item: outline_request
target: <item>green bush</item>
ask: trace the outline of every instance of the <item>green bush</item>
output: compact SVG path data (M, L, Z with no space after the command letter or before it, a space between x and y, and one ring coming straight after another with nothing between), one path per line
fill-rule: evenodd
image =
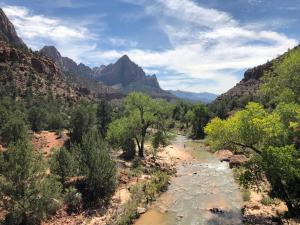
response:
M18 112L11 114L8 118L8 119L3 128L2 132L2 136L5 142L10 143L15 143L22 140L26 139L27 135L27 127L25 122L23 118L23 114Z
M78 192L76 188L72 187L69 187L65 192L64 201L68 208L68 212L71 213L77 213L81 210L82 206L82 194L79 192Z
M113 193L115 189L116 185L116 164L111 158L109 154L108 148L106 144L102 139L100 135L97 130L91 130L86 134L82 137L82 143L80 146L81 163L83 167L82 171L87 178L86 184L89 191L89 201L96 202L103 199L108 199Z
M249 189L243 189L242 192L242 197L244 202L245 200L245 202L250 200L251 194L251 193Z
M4 223L10 225L18 224L31 225L40 224L41 220L45 219L49 215L54 213L61 205L61 185L54 176L47 175L46 171L47 167L42 157L35 152L30 144L26 141L20 141L15 144L10 146L6 152L0 154L0 180L0 201L2 201L7 212Z
M274 204L274 199L273 199L270 197L266 195L265 194L261 200L261 203L264 205L269 206L273 204Z
M128 139L122 144L122 148L123 152L122 157L126 160L131 160L135 157L136 153L136 146L134 141L132 140L134 139Z
M76 175L76 170L78 167L73 156L69 151L64 148L63 148L56 150L53 154L50 159L50 167L51 173L55 174L55 175L59 176L61 182L64 188L68 177L70 177Z

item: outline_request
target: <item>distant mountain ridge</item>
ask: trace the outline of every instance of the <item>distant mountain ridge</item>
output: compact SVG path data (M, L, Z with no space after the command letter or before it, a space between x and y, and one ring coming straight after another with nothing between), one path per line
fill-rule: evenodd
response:
M51 58L46 56L40 53L32 52L18 36L13 24L9 20L1 8L0 10L0 91L3 96L9 95L15 97L42 96L51 96L61 100L66 103L73 103L85 99L107 98L110 99L123 97L124 95L109 88L103 85L98 85L98 82L91 82L87 79L79 79L75 76L68 76L61 68L62 65L69 68L74 64L72 60L66 58L62 58L58 52L54 51L51 52ZM54 61L50 58L56 59Z
M190 101L197 102L209 103L213 101L217 98L218 95L212 93L204 92L197 93L193 92L190 92L178 90L174 91L175 90L169 90L169 92L179 98Z
M127 94L134 91L138 91L143 92L152 96L156 98L161 98L172 99L176 97L170 93L161 89L157 79L155 75L150 76L146 75L142 68L130 60L130 58L126 55L122 56L116 63L107 65L108 66L102 65L100 67L96 67L92 69L82 63L78 64L74 61L67 57L63 57L59 52L54 46L45 46L38 52L48 57L54 61L58 67L60 67L63 71L96 81L100 81L105 85L112 88L117 89L124 94Z

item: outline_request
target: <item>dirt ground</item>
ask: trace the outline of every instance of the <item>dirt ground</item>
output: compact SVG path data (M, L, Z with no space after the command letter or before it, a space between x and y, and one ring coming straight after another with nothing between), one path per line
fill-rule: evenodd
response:
M34 133L32 138L32 142L36 150L45 155L45 157L49 157L51 154L51 150L63 147L65 143L65 142L69 140L69 135L68 137L67 131L64 131L59 134L58 134L55 132L46 131L42 131L39 133Z

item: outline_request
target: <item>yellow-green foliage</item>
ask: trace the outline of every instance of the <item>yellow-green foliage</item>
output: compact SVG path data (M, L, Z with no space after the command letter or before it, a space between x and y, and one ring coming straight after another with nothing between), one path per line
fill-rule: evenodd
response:
M291 50L287 53L281 58L273 62L273 69L265 74L265 83L262 88L262 93L267 100L272 104L296 102L296 103L300 103L300 47L295 49Z
M250 161L246 164L246 168L239 179L244 186L248 187L252 184L256 184L266 176L271 185L275 194L286 202L291 212L295 215L300 206L300 185L300 164L299 151L297 147L299 143L299 116L300 106L294 103L282 103L278 105L276 109L271 112L266 111L259 103L249 103L244 110L238 112L226 120L222 120L218 118L214 119L206 126L205 130L208 135L208 139L213 148L217 149L227 147L244 152L251 152L253 156Z
M257 148L261 148L263 146L272 145L276 145L284 142L287 137L287 127L285 127L281 120L281 115L276 111L269 113L258 103L254 103L252 102L247 105L245 110L240 111L231 117L226 120L222 120L218 118L213 119L210 123L206 126L205 131L208 135L208 140L212 147L216 149L227 147L234 149L237 149L243 146L236 145L237 143Z

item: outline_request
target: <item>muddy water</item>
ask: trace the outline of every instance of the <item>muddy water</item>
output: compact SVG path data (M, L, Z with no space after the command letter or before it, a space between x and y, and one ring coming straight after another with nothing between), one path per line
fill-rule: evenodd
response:
M240 192L237 185L234 181L232 172L229 168L227 162L222 163L213 156L213 154L209 153L203 143L189 140L182 136L177 136L173 144L183 151L187 151L192 155L194 159L179 165L177 169L177 176L173 178L167 192L166 192L154 203L152 207L135 222L135 225L236 225L241 224L241 207L242 201ZM213 208L218 208L224 212L215 214L209 211Z

